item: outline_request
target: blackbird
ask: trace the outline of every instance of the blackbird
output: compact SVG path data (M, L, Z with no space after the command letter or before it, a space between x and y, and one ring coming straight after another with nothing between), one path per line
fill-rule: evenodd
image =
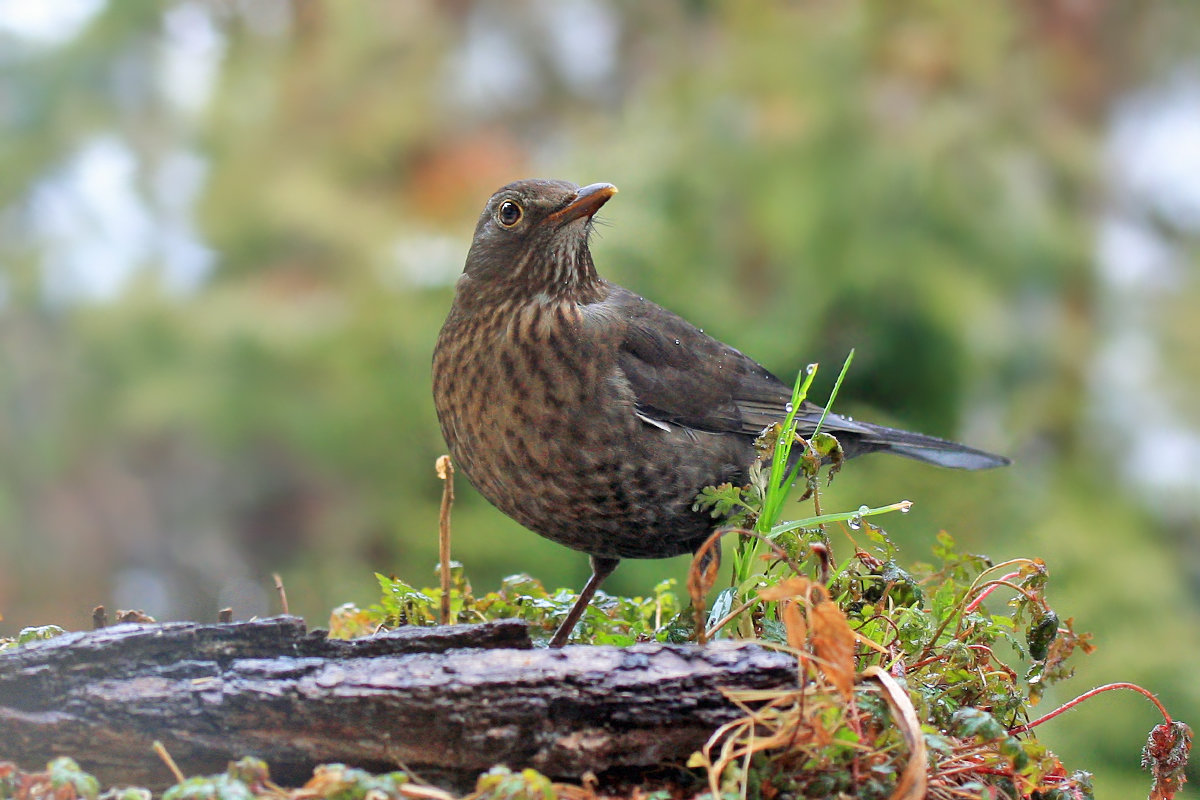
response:
M593 215L618 191L611 183L578 186L554 180L522 180L503 187L491 197L479 218L461 279L433 352L433 394L440 425L454 462L489 502L534 532L591 556L592 575L550 645L563 645L597 588L623 558L664 558L695 551L721 522L692 506L701 488L726 482L743 485L755 456L754 438L785 415L792 389L743 353L709 336L679 316L598 275L588 244ZM977 470L1005 465L1008 459L949 441L828 414L823 429L834 434L848 457L879 450L945 467ZM823 409L806 402L797 415L801 435L812 432Z

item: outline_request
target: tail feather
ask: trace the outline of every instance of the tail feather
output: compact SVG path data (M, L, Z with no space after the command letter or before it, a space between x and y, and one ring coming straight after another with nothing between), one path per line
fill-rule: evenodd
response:
M826 418L825 429L837 436L848 457L870 452L886 452L941 467L969 470L980 470L1005 466L1011 463L1010 459L965 445L936 437L853 420L830 413Z

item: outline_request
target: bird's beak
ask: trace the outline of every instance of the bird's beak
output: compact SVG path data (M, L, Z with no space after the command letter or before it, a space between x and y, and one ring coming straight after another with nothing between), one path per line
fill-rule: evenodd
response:
M577 219L594 215L604 203L619 191L614 185L607 183L595 183L578 189L573 199L563 208L549 215L548 220L559 224L563 224Z

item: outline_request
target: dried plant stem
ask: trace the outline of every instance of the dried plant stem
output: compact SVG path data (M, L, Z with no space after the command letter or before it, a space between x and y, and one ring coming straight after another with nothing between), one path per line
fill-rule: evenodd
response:
M281 606L281 611L284 616L289 615L289 606L286 593L280 573L272 573L275 588L279 597Z
M416 800L453 800L454 795L446 791L434 787L410 784L402 784L398 789L398 793L405 797L412 798Z
M761 602L759 598L755 597L744 602L732 610L711 626L707 628L704 634L706 640L713 638L717 632L732 620L745 611Z
M156 740L151 746L154 751L169 769L177 783L184 783L186 778L162 743Z
M449 455L442 455L437 459L435 467L438 476L443 482L443 492L439 520L439 566L441 585L440 623L446 625L450 623L450 593L451 579L450 556L451 511L454 500L453 478L454 469Z

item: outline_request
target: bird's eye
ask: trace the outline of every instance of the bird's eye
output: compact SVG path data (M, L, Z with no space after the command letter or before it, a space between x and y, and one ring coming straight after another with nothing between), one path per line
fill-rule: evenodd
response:
M511 200L506 200L500 206L497 213L497 219L500 224L505 227L512 227L518 223L523 216L523 211L521 206L517 203Z

